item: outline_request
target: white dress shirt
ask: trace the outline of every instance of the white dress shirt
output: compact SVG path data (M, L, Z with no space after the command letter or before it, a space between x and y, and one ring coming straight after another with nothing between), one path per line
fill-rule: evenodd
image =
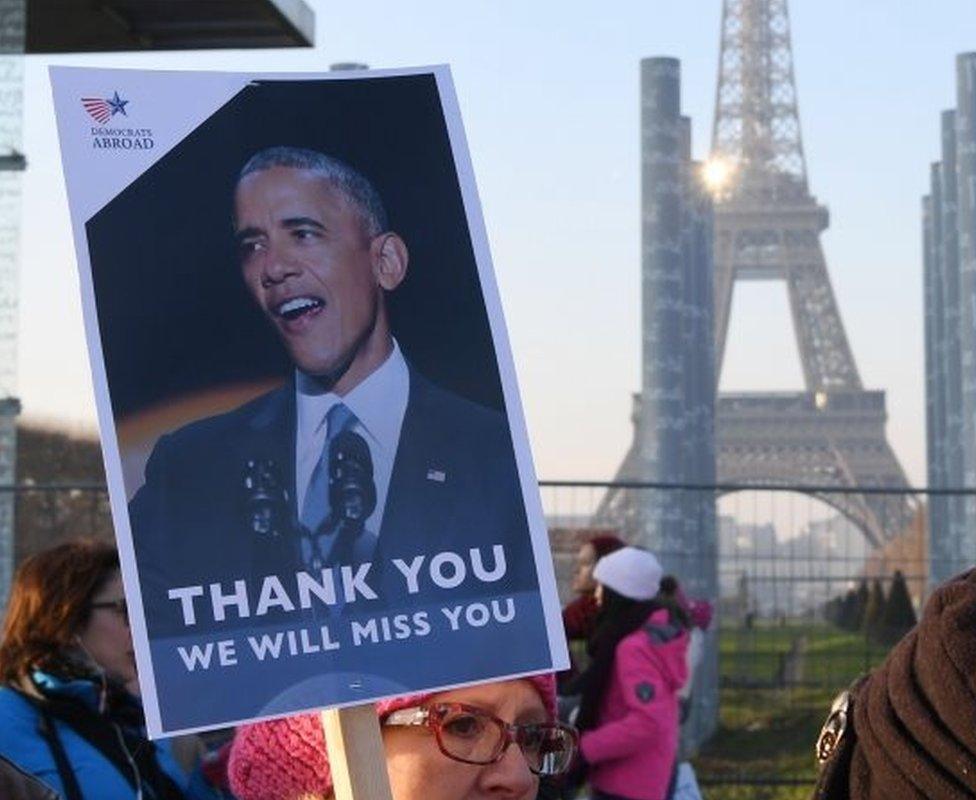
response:
M358 420L351 429L362 436L369 448L372 457L377 501L373 513L367 518L365 527L375 535L379 535L395 458L409 395L409 370L398 344L394 340L392 353L375 371L343 397L322 388L316 380L296 370L296 486L298 511L302 509L314 467L321 456L328 434L325 416L336 403L344 403Z

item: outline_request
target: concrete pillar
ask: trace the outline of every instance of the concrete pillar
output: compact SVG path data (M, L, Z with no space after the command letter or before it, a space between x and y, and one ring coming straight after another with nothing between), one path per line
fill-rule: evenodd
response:
M690 162L687 183L685 246L686 250L685 287L686 312L685 401L689 423L686 429L684 461L686 482L699 485L714 485L716 478L714 427L716 377L714 347L714 322L713 215L712 202L700 179L700 165ZM696 557L696 564L682 577L688 596L714 600L719 597L718 576L718 548L715 497L711 491L690 491L682 494L685 504L685 544ZM683 755L690 756L713 733L718 720L718 638L717 622L707 634L703 657L696 674L690 712L682 729L681 746Z
M957 55L956 170L958 197L957 221L959 268L959 316L961 381L962 477L965 487L976 487L976 52ZM964 502L964 525L970 537L976 535L976 497L967 497ZM970 541L969 560L976 558Z
M926 407L927 485L935 487L945 486L945 385L943 287L941 208L941 163L931 167L931 193L923 199L923 263ZM953 546L948 531L944 498L931 496L928 505L930 580L933 586L945 580L951 572Z
M693 485L713 485L715 478L714 422L715 399L712 206L691 158L691 121L680 115L680 64L673 58L650 58L641 62L642 208L642 390L637 430L639 479ZM639 542L657 553L665 569L678 577L688 596L718 600L715 498L711 491L681 490L646 490L639 492ZM682 751L689 754L715 729L718 709L717 638L713 631L707 639L705 656L696 678L692 712L682 732Z
M16 398L18 278L21 201L21 171L24 167L22 129L24 59L26 12L26 0L0 0L0 485L9 486L16 482L16 421L21 406ZM13 568L15 522L14 518L15 496L12 491L1 491L0 496L0 607L5 605L9 592Z
M958 220L958 195L956 117L955 110L946 110L941 115L942 154L940 216L938 233L939 243L941 296L934 299L941 319L939 349L942 410L941 485L948 487L959 487L965 485L963 470L962 368L960 359L961 325ZM942 581L964 569L976 556L976 530L967 529L965 518L965 500L959 496L942 498L944 534L950 543L951 557Z
M641 61L642 211L642 396L639 429L639 473L642 480L680 482L683 477L682 444L685 424L682 331L684 321L683 162L685 127L680 115L680 63L674 58L652 58ZM657 552L667 570L682 576L692 564L684 548L684 533L681 497L675 492L641 491L641 543Z

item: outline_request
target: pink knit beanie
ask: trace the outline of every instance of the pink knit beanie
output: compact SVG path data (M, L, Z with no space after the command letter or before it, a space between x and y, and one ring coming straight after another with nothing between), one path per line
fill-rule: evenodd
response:
M332 789L332 780L320 717L316 714L305 714L238 727L232 745L228 768L231 789L238 800L294 800L306 794L328 797ZM422 693L384 700L375 704L378 717L382 719L394 711L423 704L436 693ZM550 674L526 677L536 688L551 719L556 717L554 677Z

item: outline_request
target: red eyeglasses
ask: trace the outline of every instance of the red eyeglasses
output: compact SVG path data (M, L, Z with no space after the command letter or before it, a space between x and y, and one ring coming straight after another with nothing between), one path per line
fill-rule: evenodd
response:
M498 762L513 742L519 746L531 771L540 776L562 775L569 767L577 750L578 734L574 728L558 723L510 724L480 708L458 703L433 703L392 712L383 723L388 726L422 726L432 730L440 750L447 758L469 764L486 765Z

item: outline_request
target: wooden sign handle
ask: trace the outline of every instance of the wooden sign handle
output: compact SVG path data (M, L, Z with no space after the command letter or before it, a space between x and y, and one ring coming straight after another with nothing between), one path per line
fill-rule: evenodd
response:
M329 761L336 800L393 800L386 765L386 761L378 719L373 704L355 706L321 711L321 717L328 751Z

